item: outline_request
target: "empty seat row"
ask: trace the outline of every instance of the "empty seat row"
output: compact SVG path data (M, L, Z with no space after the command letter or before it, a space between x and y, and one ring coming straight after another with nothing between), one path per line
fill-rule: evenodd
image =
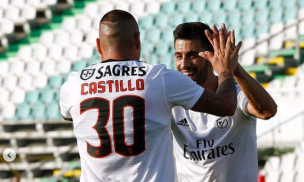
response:
M42 25L51 23L52 13L56 11L57 12L66 9L71 8L74 2L73 0L64 1L58 0L34 0L30 2L23 0L19 0L17 4L15 0L2 0L0 4L0 19L2 20L0 24L0 37L2 42L3 37L7 38L9 45L12 44L19 43L18 41L25 38L29 38L30 33L34 30L40 29ZM0 47L0 53L6 52L8 45L4 46L1 42Z
M10 91L4 88L0 88L1 98L0 104L4 104L9 101L10 101L15 104L19 104L25 101L26 101L33 104L35 103L35 97L37 96L33 95L33 93L38 94L37 98L43 102L45 103L49 103L53 101L53 99L58 98L58 89L59 91L61 84L62 86L62 82L57 82L56 84L56 88L52 88L55 86L50 84L49 87L45 87L45 88L42 92L35 90L29 91L27 92L19 87L14 88L14 90ZM41 92L41 97L39 96L40 94ZM60 87L59 84L59 83L61 83Z
M276 170L279 171L284 171L297 170L302 171L304 168L304 158L303 153L288 153L281 156L282 157L274 156L270 157L266 162L264 168L265 172L270 171Z
M44 61L49 60L54 60L54 62L59 61L65 60L69 60L72 62L80 59L89 58L93 55L95 47L95 44L94 46L90 44L86 43L83 43L78 46L76 45L72 45L64 47L57 45L53 43L47 47L41 44L30 46L25 46L18 50L18 58L26 62L33 60L37 60L43 63Z
M234 29L236 29L239 27L254 27L258 25L269 27L270 24L281 22L297 18L296 7L284 10L281 8L270 10L266 9L255 11L257 10L251 9L246 11L236 10L231 11L219 10L215 12L210 12L206 9L203 14L199 14L191 11L184 13L179 13L175 12L170 14L168 14L161 12L154 16L152 15L148 15L140 19L139 24L143 29L148 29L152 27L162 28L166 29L170 25L171 27L175 27L179 24L185 22L203 22L209 24L214 24L219 25L222 23L231 24Z
M302 171L286 171L282 172L278 171L272 171L268 173L267 174L265 179L267 179L264 181L277 182L300 182L304 181L304 170L300 170Z
M31 5L37 7L41 5L46 5L50 6L54 5L59 1L57 0L1 0L0 3L0 8L7 8L13 6L21 8L26 5ZM71 0L68 1L71 2Z
M231 10L241 9L242 10L259 9L272 8L274 9L282 7L287 8L292 7L296 7L296 5L297 1L298 1L300 7L304 7L304 3L302 1L298 0L280 0L275 1L261 0L232 0L227 3L220 0L209 1L203 0L194 0L190 1L179 1L175 2L171 1L163 3L161 7L161 11L169 13L176 12L184 13L193 10L197 12L201 12L202 9L207 9L213 11L217 11L221 9L232 11Z
M44 120L42 121L49 120L59 120L61 119L61 115L58 108L58 102L53 102L55 101L51 102L46 105L40 102L35 103L34 107L24 103L19 105L18 106L16 110L16 114L14 119L21 120Z
M50 19L52 14L51 11L47 6L42 4L36 7L27 4L20 7L12 6L11 6L4 8L0 8L0 16L1 18L6 20L10 20L13 22L15 22L21 20L28 20L26 21L33 20L34 18L38 18L37 14L43 12L44 12L46 17L47 15Z

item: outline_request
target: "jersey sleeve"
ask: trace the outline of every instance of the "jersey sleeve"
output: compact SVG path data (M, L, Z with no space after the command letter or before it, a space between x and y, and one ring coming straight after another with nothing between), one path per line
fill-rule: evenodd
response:
M178 71L166 69L164 74L163 75L163 81L165 93L165 97L167 101L171 107L176 106L181 106L186 109L191 109L201 96L204 92L204 88L198 85L188 77Z
M238 94L237 99L238 108L240 108L240 109L245 115L250 117L254 117L254 116L248 113L247 112L247 108L246 108L248 101L247 97L245 95L241 89Z
M68 118L72 118L72 117L69 110L68 99L68 90L69 84L68 79L62 86L60 90L60 102L59 100L60 111L63 117Z

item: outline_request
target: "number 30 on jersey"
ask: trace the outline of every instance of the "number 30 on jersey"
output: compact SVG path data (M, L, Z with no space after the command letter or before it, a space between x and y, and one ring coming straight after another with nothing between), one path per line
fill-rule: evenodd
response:
M110 108L110 101L104 98L100 97L96 97L90 98L85 100L80 103L80 114L92 109L98 109L98 114L97 121L93 127L96 131L98 135L100 142L100 146L95 146L87 142L87 151L90 156L97 158L102 158L107 156L112 153L112 146L111 141L112 139L106 127L109 121L110 113L113 113L112 117L114 148L116 153L123 156L128 157L135 156L140 154L145 151L145 102L144 98L138 96L132 95L126 95L117 98L113 100L112 108ZM125 139L124 108L127 107L133 107L133 144L126 144Z

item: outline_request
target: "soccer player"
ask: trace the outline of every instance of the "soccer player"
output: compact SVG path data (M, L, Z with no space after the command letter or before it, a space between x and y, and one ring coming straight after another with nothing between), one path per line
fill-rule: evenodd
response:
M172 111L173 117L172 121L173 143L174 152L176 160L177 174L179 182L257 182L258 176L258 166L256 136L256 118L268 119L275 115L277 107L274 101L264 88L245 71L239 63L234 73L234 77L237 83L237 108L233 116L217 116L203 112L198 112L183 108L179 106L175 106ZM216 53L214 50L219 49L218 40L225 42L228 36L232 36L233 48L235 39L233 30L229 35L223 23L221 31L214 26L212 31L208 25L198 22L191 22L178 25L174 31L174 37L175 59L177 69L193 80L202 87L213 92L217 92L219 79L214 73L212 64L208 61L216 60ZM231 54L229 59L237 61L239 55L235 54Z
M72 121L80 155L82 172L80 182L99 182L103 181L128 182L174 182L176 178L176 172L174 163L171 132L171 111L174 106L180 106L186 109L192 109L199 112L205 112L222 116L231 115L235 112L236 104L236 89L233 77L233 73L236 68L237 63L226 55L237 54L240 47L231 48L231 38L227 41L227 45L221 45L217 59L211 64L218 69L219 77L219 85L216 93L205 90L183 74L177 71L166 69L165 65L153 66L144 62L139 61L141 48L140 35L137 23L132 15L126 11L114 10L105 14L100 21L99 39L97 39L97 48L102 58L102 62L90 66L78 72L72 72L62 87L60 93L60 109L64 119Z

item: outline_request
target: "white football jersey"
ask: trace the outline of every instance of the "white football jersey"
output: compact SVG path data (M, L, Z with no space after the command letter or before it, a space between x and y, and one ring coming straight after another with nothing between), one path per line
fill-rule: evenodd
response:
M178 106L173 108L173 117L172 124L174 153L176 160L177 175L179 182L257 182L258 174L258 165L256 137L256 118L246 113L245 108L247 99L237 84L238 97L237 98L238 105L234 115L230 117L220 117L209 114L191 111Z
M165 65L159 65L155 66L139 61L127 61L109 60L88 67L78 72L71 73L61 89L60 104L61 112L64 117L73 119L74 133L76 137L80 155L82 172L80 181L85 182L174 182L176 179L176 173L173 154L171 131L171 111L174 106L180 105L186 109L190 109L195 104L205 90L183 74L173 70L166 69Z

